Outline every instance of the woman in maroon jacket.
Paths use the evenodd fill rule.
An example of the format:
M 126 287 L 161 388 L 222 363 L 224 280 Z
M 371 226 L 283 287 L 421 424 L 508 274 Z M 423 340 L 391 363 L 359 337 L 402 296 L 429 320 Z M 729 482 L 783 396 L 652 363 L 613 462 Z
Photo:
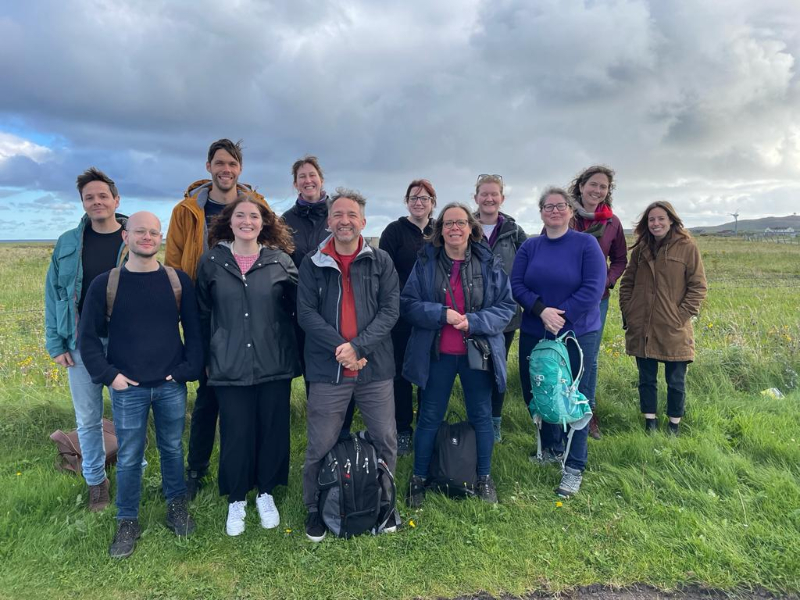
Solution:
M 602 336 L 608 309 L 610 291 L 621 276 L 627 264 L 627 254 L 626 243 L 621 222 L 612 212 L 612 193 L 614 189 L 614 171 L 608 167 L 596 165 L 587 168 L 575 178 L 569 188 L 569 193 L 572 199 L 575 213 L 570 225 L 573 229 L 593 235 L 597 240 L 607 261 L 607 274 L 605 291 L 600 304 L 601 321 L 600 338 Z M 597 440 L 601 437 L 595 412 L 589 427 L 589 434 Z M 593 371 L 597 374 L 597 363 Z

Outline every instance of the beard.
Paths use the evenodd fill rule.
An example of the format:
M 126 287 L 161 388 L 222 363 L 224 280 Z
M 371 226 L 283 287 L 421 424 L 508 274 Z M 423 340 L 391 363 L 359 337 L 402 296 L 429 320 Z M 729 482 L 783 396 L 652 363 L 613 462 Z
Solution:
M 137 256 L 141 258 L 151 258 L 157 254 L 160 248 L 156 245 L 153 249 L 144 251 L 134 247 L 129 247 L 129 253 Z

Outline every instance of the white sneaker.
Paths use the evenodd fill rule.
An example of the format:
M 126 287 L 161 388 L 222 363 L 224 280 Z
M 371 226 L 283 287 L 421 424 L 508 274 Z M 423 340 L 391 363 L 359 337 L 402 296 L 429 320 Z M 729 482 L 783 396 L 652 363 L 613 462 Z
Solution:
M 280 516 L 272 495 L 264 493 L 257 496 L 256 503 L 260 518 L 262 527 L 266 529 L 276 528 L 280 523 Z
M 237 536 L 243 533 L 245 529 L 246 503 L 246 500 L 229 503 L 229 507 L 226 525 L 226 533 L 230 536 Z

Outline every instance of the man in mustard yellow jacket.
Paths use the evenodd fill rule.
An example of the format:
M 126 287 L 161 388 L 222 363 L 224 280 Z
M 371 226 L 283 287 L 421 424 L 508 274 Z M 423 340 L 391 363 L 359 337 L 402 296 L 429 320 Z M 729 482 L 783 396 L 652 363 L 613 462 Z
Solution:
M 237 182 L 242 170 L 242 156 L 241 141 L 235 143 L 228 139 L 221 139 L 212 143 L 208 151 L 206 169 L 212 178 L 193 182 L 187 189 L 182 200 L 173 209 L 167 236 L 165 261 L 166 265 L 183 270 L 194 280 L 199 259 L 208 248 L 207 237 L 208 227 L 214 217 L 222 212 L 225 206 L 241 194 L 245 194 L 266 205 L 266 201 L 248 185 Z M 218 413 L 218 404 L 213 388 L 208 387 L 204 370 L 200 379 L 191 419 L 187 471 L 187 492 L 190 498 L 194 498 L 200 486 L 200 481 L 207 473 L 214 442 Z

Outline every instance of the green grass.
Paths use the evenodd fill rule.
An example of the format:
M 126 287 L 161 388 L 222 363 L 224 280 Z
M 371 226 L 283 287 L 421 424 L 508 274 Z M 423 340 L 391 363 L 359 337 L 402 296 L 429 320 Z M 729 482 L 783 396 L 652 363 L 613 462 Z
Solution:
M 42 348 L 42 286 L 51 250 L 43 245 L 0 245 L 0 526 L 0 598 L 368 598 L 451 597 L 483 591 L 518 595 L 535 590 L 554 592 L 597 583 L 619 587 L 642 582 L 664 590 L 692 584 L 739 591 L 763 587 L 778 594 L 800 592 L 800 325 L 800 247 L 700 238 L 710 284 L 709 298 L 696 324 L 697 359 L 688 372 L 687 414 L 680 439 L 642 434 L 633 359 L 626 357 L 618 310 L 611 310 L 601 352 L 598 397 L 604 439 L 590 442 L 589 465 L 580 496 L 559 505 L 553 491 L 560 477 L 556 468 L 534 467 L 527 457 L 536 440 L 520 394 L 514 348 L 510 366 L 512 385 L 507 398 L 503 443 L 496 447 L 492 469 L 501 502 L 495 506 L 430 496 L 422 510 L 399 509 L 409 524 L 397 534 L 309 544 L 304 537 L 300 476 L 305 441 L 303 385 L 296 381 L 292 404 L 292 455 L 289 487 L 276 492 L 283 523 L 277 530 L 261 530 L 251 504 L 246 534 L 234 540 L 223 535 L 226 504 L 211 486 L 191 505 L 199 531 L 181 542 L 165 528 L 157 454 L 151 433 L 141 515 L 144 534 L 130 560 L 112 561 L 106 553 L 114 528 L 114 509 L 91 515 L 85 510 L 86 488 L 81 479 L 54 471 L 55 448 L 46 436 L 56 428 L 73 428 L 74 420 L 64 372 L 55 368 Z M 400 492 L 405 493 L 412 458 L 400 459 L 397 476 Z M 777 386 L 788 396 L 778 401 L 759 392 Z

